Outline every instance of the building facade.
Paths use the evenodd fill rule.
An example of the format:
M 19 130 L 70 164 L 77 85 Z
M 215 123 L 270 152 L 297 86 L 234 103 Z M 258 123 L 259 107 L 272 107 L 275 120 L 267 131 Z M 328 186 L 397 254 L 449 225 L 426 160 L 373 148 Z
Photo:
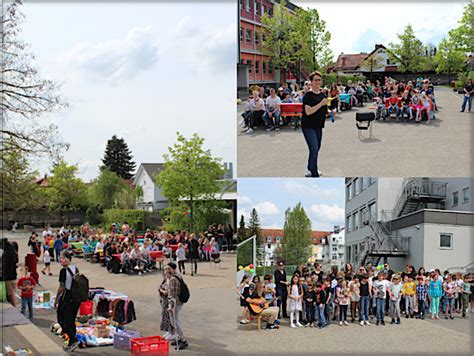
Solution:
M 271 63 L 271 57 L 263 54 L 261 46 L 262 42 L 262 26 L 261 19 L 264 14 L 271 17 L 273 15 L 275 7 L 280 6 L 279 1 L 263 0 L 239 0 L 238 22 L 239 44 L 238 86 L 248 88 L 249 85 L 257 84 L 260 85 L 264 84 L 273 85 L 280 82 L 280 73 L 274 69 Z M 290 2 L 286 2 L 286 6 L 290 11 L 294 11 L 298 7 Z
M 368 262 L 379 263 L 385 260 L 389 261 L 394 269 L 401 270 L 405 264 L 412 264 L 417 268 L 422 266 L 428 269 L 432 268 L 469 270 L 472 260 L 471 255 L 474 211 L 472 200 L 472 178 L 384 178 L 358 177 L 346 179 L 346 234 L 345 238 L 346 248 L 346 261 L 358 266 Z
M 344 267 L 345 259 L 345 227 L 334 226 L 334 230 L 328 238 L 329 246 L 329 264 L 337 266 L 340 270 Z

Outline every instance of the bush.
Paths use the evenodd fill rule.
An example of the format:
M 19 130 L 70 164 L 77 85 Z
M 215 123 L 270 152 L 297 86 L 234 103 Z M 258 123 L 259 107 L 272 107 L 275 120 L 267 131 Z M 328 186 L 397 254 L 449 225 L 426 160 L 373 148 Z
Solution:
M 361 75 L 338 75 L 333 73 L 329 73 L 327 74 L 323 74 L 323 86 L 328 86 L 328 87 L 333 83 L 337 83 L 341 82 L 345 85 L 350 80 L 354 83 L 360 81 L 366 81 L 366 77 Z
M 104 213 L 104 223 L 106 227 L 110 226 L 113 223 L 120 223 L 127 222 L 132 229 L 139 230 L 144 230 L 147 228 L 146 223 L 146 219 L 148 214 L 149 213 L 143 210 L 123 209 L 107 209 Z
M 92 205 L 87 208 L 86 213 L 86 221 L 90 223 L 88 224 L 95 225 L 100 225 L 103 221 L 103 217 L 102 212 L 99 206 L 95 205 Z

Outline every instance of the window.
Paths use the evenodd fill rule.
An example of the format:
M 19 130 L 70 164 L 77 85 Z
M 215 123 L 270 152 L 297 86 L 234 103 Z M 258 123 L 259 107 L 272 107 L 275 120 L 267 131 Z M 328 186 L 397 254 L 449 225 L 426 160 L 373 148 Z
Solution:
M 268 236 L 266 237 L 267 243 L 271 243 L 272 241 L 272 237 L 270 236 Z
M 351 217 L 350 215 L 346 217 L 346 225 L 349 233 L 350 232 L 352 231 Z
M 244 41 L 243 40 L 243 29 L 244 28 L 240 27 L 240 42 Z
M 255 63 L 255 73 L 259 73 L 260 71 L 260 63 L 261 62 L 257 61 Z
M 267 71 L 267 67 L 266 62 L 262 62 L 262 70 L 263 74 L 266 74 Z
M 257 46 L 259 43 L 259 33 L 256 31 L 255 30 L 254 37 L 254 41 Z
M 375 220 L 376 219 L 376 215 L 375 202 L 371 202 L 373 203 L 369 203 L 368 207 L 369 211 L 369 215 L 368 217 L 369 221 L 371 219 Z
M 252 65 L 252 61 L 250 60 L 248 60 L 247 63 L 249 69 L 249 73 L 252 73 L 253 68 Z
M 246 29 L 246 41 L 247 43 L 251 43 L 251 31 L 250 29 Z
M 250 0 L 246 0 L 246 11 L 249 12 L 250 12 L 251 8 L 250 4 Z
M 350 260 L 351 258 L 351 246 L 347 246 L 346 249 L 346 255 Z
M 463 203 L 465 203 L 469 202 L 470 198 L 470 191 L 469 187 L 467 187 L 463 189 Z
M 257 17 L 259 15 L 259 11 L 260 7 L 258 2 L 256 1 L 255 0 L 254 7 L 254 12 Z
M 332 260 L 337 260 L 337 255 L 332 255 Z
M 387 58 L 387 62 L 386 60 L 387 64 L 387 65 L 391 65 L 391 63 L 390 59 Z
M 267 10 L 266 11 L 266 6 L 262 4 L 261 15 L 264 16 L 262 15 L 266 14 Z
M 353 198 L 354 196 L 354 183 L 350 183 L 352 184 L 349 184 L 348 189 L 348 198 L 349 200 Z
M 359 178 L 355 178 L 353 183 L 355 187 L 355 195 L 357 195 L 361 192 L 360 185 L 360 180 Z
M 262 33 L 262 44 L 264 42 L 266 38 L 264 33 Z
M 452 242 L 453 244 L 452 238 L 452 234 L 446 233 L 440 233 L 440 249 L 452 249 Z
M 370 178 L 366 177 L 361 178 L 362 180 L 362 190 L 368 189 L 366 188 L 369 186 L 369 182 Z
M 243 6 L 243 0 L 240 0 L 239 3 L 239 10 L 242 10 Z
M 279 243 L 281 242 L 281 237 L 279 236 L 276 237 L 276 242 Z
M 458 205 L 459 201 L 459 191 L 458 193 L 457 191 L 452 193 L 453 197 L 453 201 L 452 206 L 454 207 Z
M 369 185 L 375 184 L 376 182 L 376 178 L 374 177 L 370 177 L 369 180 Z
M 268 14 L 270 17 L 273 16 L 273 9 L 272 8 L 268 8 Z
M 359 229 L 360 227 L 360 214 L 358 211 L 354 213 L 354 226 L 355 230 Z

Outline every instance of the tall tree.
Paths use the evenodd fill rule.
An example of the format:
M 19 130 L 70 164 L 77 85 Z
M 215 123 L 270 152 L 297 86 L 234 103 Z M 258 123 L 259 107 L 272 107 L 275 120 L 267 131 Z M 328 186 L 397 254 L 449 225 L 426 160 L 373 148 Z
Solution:
M 454 41 L 450 38 L 443 38 L 438 47 L 438 50 L 434 58 L 436 65 L 436 73 L 444 73 L 448 74 L 449 78 L 448 80 L 451 81 L 451 75 L 459 73 L 464 69 L 466 64 L 465 61 L 466 57 L 463 51 L 458 49 Z
M 311 223 L 301 203 L 299 203 L 292 209 L 288 208 L 285 213 L 284 234 L 281 247 L 280 258 L 286 260 L 286 264 L 299 264 L 307 262 L 309 255 L 309 249 L 312 243 L 311 238 Z
M 193 219 L 198 201 L 215 201 L 217 194 L 221 192 L 222 186 L 221 180 L 224 174 L 224 168 L 220 158 L 213 157 L 210 151 L 203 149 L 204 139 L 195 134 L 189 139 L 178 133 L 177 136 L 177 143 L 168 148 L 168 154 L 164 154 L 165 164 L 165 168 L 155 177 L 155 181 L 162 190 L 163 195 L 169 200 L 171 206 L 180 207 L 184 205 L 188 207 L 189 225 L 190 230 L 194 231 L 194 226 Z
M 23 151 L 19 149 L 6 151 L 2 155 L 2 168 L 0 171 L 0 207 L 2 211 L 16 211 L 27 208 L 32 208 L 44 206 L 46 202 L 45 197 L 40 187 L 35 184 L 35 180 L 38 176 L 38 172 L 30 170 L 28 162 Z
M 474 52 L 474 3 L 471 2 L 465 6 L 463 14 L 458 27 L 449 31 L 449 36 L 451 40 L 455 43 L 456 48 L 462 51 L 467 52 Z
M 247 238 L 248 238 L 248 234 L 246 226 L 245 221 L 244 215 L 241 215 L 239 226 L 237 234 L 237 239 L 238 243 L 242 242 L 243 241 Z
M 251 213 L 247 227 L 247 232 L 249 237 L 255 235 L 256 235 L 256 249 L 257 265 L 263 265 L 264 263 L 263 238 L 261 230 L 261 223 L 258 214 L 257 209 L 253 208 Z
M 104 156 L 102 160 L 103 164 L 102 168 L 105 168 L 115 173 L 120 177 L 124 179 L 131 179 L 133 175 L 136 165 L 134 161 L 132 161 L 132 154 L 123 138 L 118 138 L 114 134 L 111 139 L 108 140 Z
M 399 63 L 399 70 L 403 73 L 415 73 L 423 69 L 423 62 L 424 48 L 423 44 L 415 35 L 412 27 L 409 23 L 405 28 L 403 33 L 397 35 L 399 43 L 390 43 L 388 53 L 390 58 L 395 62 Z
M 114 204 L 118 194 L 127 188 L 122 178 L 115 173 L 109 170 L 104 168 L 102 169 L 98 178 L 92 184 L 89 189 L 90 197 L 90 201 L 97 205 L 101 206 L 104 209 L 109 209 L 115 207 Z
M 86 206 L 87 202 L 87 185 L 79 178 L 76 175 L 78 168 L 76 165 L 69 165 L 63 160 L 62 160 L 53 166 L 52 175 L 48 181 L 49 185 L 47 190 L 48 194 L 49 209 L 58 212 L 62 215 L 65 213 L 76 211 Z
M 68 145 L 60 141 L 56 125 L 48 124 L 40 120 L 46 114 L 55 113 L 68 105 L 59 94 L 59 85 L 50 80 L 42 78 L 34 64 L 35 56 L 30 50 L 30 46 L 20 38 L 21 29 L 20 25 L 24 18 L 20 10 L 21 0 L 15 0 L 9 4 L 4 3 L 0 8 L 1 13 L 0 26 L 2 30 L 0 52 L 1 61 L 0 70 L 0 108 L 2 124 L 0 128 L 0 143 L 3 152 L 20 150 L 24 153 L 37 155 L 46 154 L 51 155 L 55 160 Z

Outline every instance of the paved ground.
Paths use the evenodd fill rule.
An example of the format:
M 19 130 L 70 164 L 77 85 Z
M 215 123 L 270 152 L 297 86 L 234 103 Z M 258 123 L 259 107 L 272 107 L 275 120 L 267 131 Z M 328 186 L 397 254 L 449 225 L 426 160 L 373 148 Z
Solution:
M 190 345 L 188 354 L 216 354 L 220 355 L 233 354 L 229 352 L 228 345 L 232 343 L 235 330 L 235 310 L 229 305 L 235 293 L 233 290 L 236 260 L 235 255 L 223 255 L 220 269 L 209 263 L 200 263 L 198 267 L 199 276 L 191 277 L 186 274 L 185 279 L 190 289 L 191 296 L 190 300 L 184 307 L 182 313 L 182 323 L 185 333 Z M 124 293 L 134 300 L 137 316 L 137 320 L 131 324 L 127 328 L 138 330 L 145 336 L 159 335 L 160 309 L 157 288 L 162 280 L 161 272 L 138 276 L 117 275 L 108 273 L 105 268 L 86 262 L 81 259 L 73 260 L 82 272 L 89 278 L 90 286 L 100 286 Z M 49 332 L 49 326 L 55 319 L 55 310 L 37 310 L 33 322 L 55 342 L 59 344 L 61 339 Z M 56 292 L 59 267 L 53 263 L 52 267 L 53 277 L 40 276 L 40 282 L 43 288 Z M 87 355 L 91 354 L 130 355 L 110 347 L 99 347 L 79 350 L 78 354 Z M 27 253 L 27 234 L 13 234 L 4 233 L 6 236 L 19 242 L 21 257 Z M 8 335 L 4 335 L 3 343 L 7 344 L 13 340 L 8 340 Z
M 273 350 L 272 355 L 285 355 L 289 353 L 301 355 L 314 353 L 316 349 L 319 354 L 371 354 L 375 355 L 388 354 L 406 354 L 419 355 L 423 354 L 472 355 L 471 335 L 472 315 L 470 319 L 456 318 L 452 320 L 422 320 L 402 318 L 400 325 L 375 326 L 375 324 L 362 327 L 356 323 L 341 327 L 337 323 L 323 329 L 305 328 L 290 329 L 288 321 L 283 321 L 280 329 L 275 331 L 262 330 L 259 335 L 255 324 L 249 332 L 247 326 L 238 325 L 234 343 L 238 343 L 240 352 L 251 354 L 266 354 Z M 235 301 L 235 306 L 239 302 Z
M 447 88 L 437 87 L 436 98 L 440 111 L 428 126 L 425 122 L 420 124 L 396 122 L 376 122 L 373 131 L 375 138 L 368 140 L 359 140 L 355 123 L 355 112 L 360 111 L 367 111 L 369 105 L 338 114 L 334 123 L 327 121 L 323 136 L 323 144 L 320 152 L 319 165 L 324 176 L 427 176 L 460 177 L 470 176 L 472 172 L 472 123 L 474 118 L 472 113 L 459 113 L 462 96 Z M 243 134 L 238 124 L 238 177 L 302 177 L 306 174 L 307 156 L 307 147 L 300 129 L 296 131 L 289 127 L 276 132 L 268 133 L 260 129 L 251 135 Z M 236 119 L 241 122 L 241 106 Z

